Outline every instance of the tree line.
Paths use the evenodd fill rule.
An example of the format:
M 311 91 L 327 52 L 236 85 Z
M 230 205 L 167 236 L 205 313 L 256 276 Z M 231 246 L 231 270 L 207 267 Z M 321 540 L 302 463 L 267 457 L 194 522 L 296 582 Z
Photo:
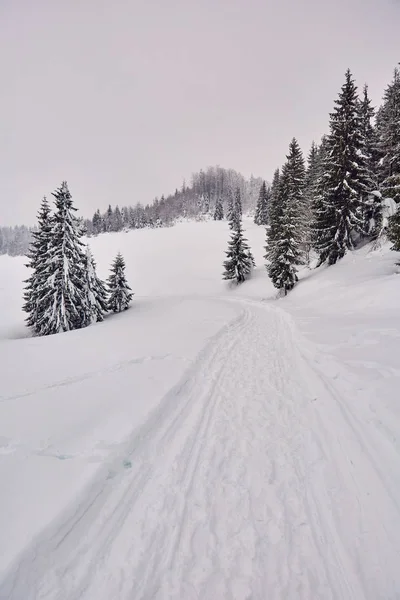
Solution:
M 36 229 L 33 227 L 27 227 L 24 225 L 21 226 L 9 227 L 4 226 L 0 227 L 0 255 L 7 254 L 10 256 L 21 256 L 26 254 L 32 239 L 32 233 Z
M 184 181 L 180 189 L 176 189 L 174 193 L 160 198 L 155 198 L 153 202 L 146 205 L 138 203 L 134 206 L 109 205 L 103 213 L 98 208 L 91 219 L 82 219 L 82 229 L 88 237 L 95 236 L 103 233 L 134 229 L 170 226 L 180 219 L 202 219 L 214 216 L 215 207 L 218 202 L 223 206 L 227 203 L 230 193 L 237 188 L 240 189 L 244 210 L 248 212 L 253 210 L 256 202 L 258 191 L 263 179 L 252 176 L 248 179 L 233 169 L 227 169 L 217 166 L 208 168 L 193 174 L 189 185 Z M 8 254 L 12 256 L 26 255 L 29 247 L 35 227 L 29 228 L 23 225 L 15 227 L 0 227 L 0 254 Z
M 33 232 L 33 238 L 28 254 L 28 265 L 32 272 L 26 282 L 23 310 L 27 313 L 26 322 L 35 335 L 43 336 L 83 328 L 95 322 L 102 322 L 107 311 L 120 312 L 128 308 L 133 295 L 125 276 L 125 264 L 121 253 L 117 255 L 111 267 L 111 272 L 106 284 L 96 275 L 96 264 L 89 247 L 82 242 L 83 232 L 81 223 L 75 214 L 76 210 L 66 182 L 63 182 L 60 188 L 53 193 L 55 200 L 55 209 L 53 214 L 46 198 L 44 198 L 39 209 L 37 230 Z
M 192 175 L 191 184 L 187 185 L 184 181 L 180 190 L 176 189 L 173 194 L 154 199 L 153 203 L 144 206 L 139 203 L 135 206 L 109 206 L 102 214 L 98 208 L 92 218 L 84 220 L 84 226 L 88 236 L 92 236 L 107 232 L 116 232 L 126 229 L 138 229 L 146 227 L 159 227 L 170 226 L 180 219 L 200 219 L 214 216 L 217 204 L 223 212 L 223 206 L 227 203 L 232 192 L 238 188 L 241 193 L 243 205 L 245 211 L 253 210 L 258 192 L 262 179 L 251 176 L 249 180 L 245 179 L 241 174 L 231 169 L 227 169 L 217 166 L 206 169 Z
M 400 187 L 400 71 L 396 67 L 392 80 L 385 90 L 382 104 L 377 111 L 373 108 L 365 85 L 360 98 L 352 73 L 347 69 L 344 83 L 335 102 L 329 121 L 329 133 L 323 136 L 319 144 L 312 144 L 306 163 L 297 140 L 292 138 L 285 164 L 275 171 L 270 189 L 264 183 L 260 189 L 255 218 L 257 224 L 268 225 L 265 253 L 267 271 L 275 287 L 284 294 L 293 288 L 298 279 L 297 274 L 299 266 L 309 263 L 311 250 L 316 254 L 318 267 L 324 264 L 333 265 L 348 252 L 366 241 L 377 241 L 387 237 L 392 243 L 392 250 L 400 251 Z M 231 266 L 229 278 L 244 281 L 238 270 Z M 243 253 L 235 252 L 237 265 L 246 263 Z M 231 253 L 232 240 L 227 252 Z

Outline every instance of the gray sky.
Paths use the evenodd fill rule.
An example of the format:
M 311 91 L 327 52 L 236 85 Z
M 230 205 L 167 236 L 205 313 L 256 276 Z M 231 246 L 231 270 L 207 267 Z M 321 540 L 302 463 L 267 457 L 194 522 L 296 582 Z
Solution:
M 108 203 L 124 205 L 151 201 L 155 196 L 174 191 L 193 171 L 215 164 L 271 179 L 274 168 L 282 164 L 291 137 L 296 136 L 306 153 L 313 138 L 317 140 L 328 128 L 328 114 L 343 81 L 346 68 L 350 67 L 360 87 L 367 80 L 374 103 L 378 103 L 400 57 L 399 27 L 400 3 L 394 0 L 121 0 L 0 0 L 0 65 L 2 80 L 0 99 L 0 224 L 33 223 L 40 200 L 66 179 L 81 214 L 91 216 L 95 208 L 105 209 Z

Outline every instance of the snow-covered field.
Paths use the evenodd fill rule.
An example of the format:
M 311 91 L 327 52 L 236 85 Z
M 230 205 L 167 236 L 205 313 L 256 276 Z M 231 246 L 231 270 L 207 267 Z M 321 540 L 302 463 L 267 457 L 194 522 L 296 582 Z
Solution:
M 400 599 L 400 278 L 394 265 L 398 256 L 387 249 L 371 253 L 367 247 L 346 257 L 335 267 L 303 272 L 301 282 L 287 298 L 278 301 L 263 267 L 264 230 L 246 221 L 245 226 L 258 266 L 252 279 L 236 290 L 221 281 L 221 266 L 229 233 L 227 223 L 183 223 L 173 228 L 104 235 L 90 241 L 102 277 L 119 249 L 126 258 L 128 280 L 136 293 L 130 310 L 87 329 L 45 338 L 28 338 L 21 311 L 22 279 L 28 275 L 22 258 L 0 257 L 0 598 L 14 600 L 251 600 Z

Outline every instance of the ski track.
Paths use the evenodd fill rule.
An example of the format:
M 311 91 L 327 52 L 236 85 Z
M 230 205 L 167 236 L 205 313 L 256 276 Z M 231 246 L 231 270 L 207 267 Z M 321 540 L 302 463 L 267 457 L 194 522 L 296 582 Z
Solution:
M 318 367 L 311 350 L 305 352 L 290 318 L 281 311 L 252 301 L 238 302 L 239 316 L 212 338 L 177 386 L 166 395 L 147 421 L 117 453 L 111 466 L 106 465 L 70 512 L 44 532 L 18 560 L 0 585 L 0 598 L 10 600 L 223 600 L 299 599 L 392 600 L 400 598 L 400 541 L 396 535 L 400 519 L 400 499 L 375 458 L 374 443 L 340 392 Z M 385 448 L 386 453 L 396 453 L 395 445 Z

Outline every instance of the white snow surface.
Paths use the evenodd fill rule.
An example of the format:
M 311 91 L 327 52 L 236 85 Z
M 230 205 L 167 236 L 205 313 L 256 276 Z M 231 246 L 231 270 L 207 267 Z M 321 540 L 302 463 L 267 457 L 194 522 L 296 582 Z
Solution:
M 398 256 L 386 247 L 372 253 L 368 246 L 345 257 L 337 266 L 303 271 L 298 286 L 284 299 L 277 299 L 263 266 L 264 229 L 246 221 L 245 229 L 258 265 L 251 280 L 235 289 L 220 280 L 229 232 L 226 222 L 181 223 L 173 228 L 104 235 L 90 241 L 100 276 L 105 277 L 118 249 L 125 256 L 127 277 L 135 295 L 129 310 L 83 330 L 42 338 L 29 338 L 21 310 L 22 280 L 27 277 L 24 258 L 0 258 L 0 600 L 315 600 L 392 600 L 400 598 L 400 282 L 395 265 Z

